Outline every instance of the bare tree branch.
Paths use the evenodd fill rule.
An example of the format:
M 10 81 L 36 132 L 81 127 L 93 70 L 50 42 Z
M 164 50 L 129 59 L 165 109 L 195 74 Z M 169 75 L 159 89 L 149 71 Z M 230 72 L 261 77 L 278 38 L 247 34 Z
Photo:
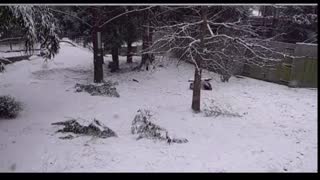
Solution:
M 84 24 L 90 27 L 90 28 L 94 27 L 92 25 L 84 21 L 80 18 L 76 16 L 63 11 L 58 10 L 56 9 L 48 8 L 49 10 L 60 13 L 67 15 L 76 19 L 80 21 Z
M 0 39 L 0 42 L 3 42 L 13 40 L 19 40 L 23 38 L 21 37 L 15 37 L 13 38 L 8 38 Z
M 125 11 L 125 12 L 113 17 L 110 19 L 106 21 L 99 26 L 101 28 L 105 25 L 118 18 L 124 15 L 135 12 L 143 11 L 148 10 L 156 6 L 148 6 L 148 7 L 140 9 L 134 9 L 129 11 Z

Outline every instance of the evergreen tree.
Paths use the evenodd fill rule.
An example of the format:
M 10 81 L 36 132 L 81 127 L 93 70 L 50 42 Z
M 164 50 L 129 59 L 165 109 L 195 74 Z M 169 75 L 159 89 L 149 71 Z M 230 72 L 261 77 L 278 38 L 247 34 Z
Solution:
M 58 29 L 56 25 L 56 19 L 46 6 L 29 6 L 22 5 L 18 6 L 0 6 L 0 18 L 1 26 L 0 28 L 1 32 L 10 32 L 11 30 L 15 30 L 14 34 L 22 37 L 25 41 L 26 52 L 33 52 L 35 43 L 40 43 L 41 47 L 46 51 L 45 58 L 51 58 L 55 56 L 58 52 L 59 48 L 59 44 Z

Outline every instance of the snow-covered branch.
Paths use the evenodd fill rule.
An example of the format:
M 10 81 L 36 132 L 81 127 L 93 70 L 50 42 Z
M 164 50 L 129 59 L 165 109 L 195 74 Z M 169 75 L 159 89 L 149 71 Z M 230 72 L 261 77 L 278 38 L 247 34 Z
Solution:
M 56 54 L 58 53 L 59 47 L 59 38 L 57 34 L 59 29 L 56 26 L 56 19 L 50 11 L 46 6 L 33 6 L 19 5 L 17 6 L 8 6 L 9 11 L 11 12 L 13 17 L 20 22 L 18 25 L 24 32 L 23 37 L 25 41 L 26 52 L 32 52 L 34 48 L 33 49 L 34 44 L 39 43 L 41 44 L 41 48 L 44 48 L 48 52 L 45 57 L 50 59 Z
M 129 10 L 129 11 L 127 10 L 124 12 L 113 17 L 102 23 L 99 27 L 102 28 L 102 27 L 116 19 L 121 17 L 130 13 L 142 11 L 148 10 L 156 6 L 149 6 L 145 8 L 137 9 Z
M 142 53 L 174 52 L 179 52 L 178 54 L 179 59 L 186 59 L 195 64 L 196 68 L 198 68 L 196 58 L 200 57 L 205 63 L 211 63 L 215 66 L 225 72 L 229 68 L 227 64 L 234 62 L 253 64 L 260 66 L 264 66 L 269 63 L 282 61 L 286 57 L 296 58 L 295 57 L 265 45 L 261 43 L 269 40 L 258 35 L 253 27 L 241 18 L 237 18 L 233 21 L 223 22 L 221 20 L 216 21 L 225 9 L 223 9 L 211 17 L 207 21 L 207 25 L 208 34 L 204 36 L 205 46 L 204 51 L 202 51 L 199 38 L 201 23 L 203 23 L 202 18 L 189 19 L 185 19 L 182 21 L 171 22 L 154 28 L 159 35 L 150 47 Z

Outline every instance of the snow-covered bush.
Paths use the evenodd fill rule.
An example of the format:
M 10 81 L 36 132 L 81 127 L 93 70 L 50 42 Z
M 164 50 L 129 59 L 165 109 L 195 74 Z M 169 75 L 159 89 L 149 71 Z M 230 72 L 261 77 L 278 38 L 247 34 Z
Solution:
M 13 97 L 9 96 L 0 96 L 0 119 L 3 118 L 16 118 L 19 112 L 22 110 L 22 106 L 20 102 L 16 101 Z
M 138 134 L 137 139 L 146 138 L 150 139 L 154 139 L 162 141 L 165 141 L 170 144 L 171 143 L 187 143 L 188 141 L 187 139 L 181 138 L 183 139 L 171 138 L 169 135 L 167 130 L 151 122 L 150 120 L 152 117 L 150 110 L 140 109 L 134 119 L 132 123 L 131 132 L 133 134 Z
M 209 104 L 205 104 L 205 106 L 203 110 L 204 115 L 207 117 L 216 117 L 220 116 L 237 117 L 241 117 L 241 115 L 237 113 L 231 112 L 233 111 L 228 110 L 225 108 L 220 107 L 214 100 L 211 100 Z

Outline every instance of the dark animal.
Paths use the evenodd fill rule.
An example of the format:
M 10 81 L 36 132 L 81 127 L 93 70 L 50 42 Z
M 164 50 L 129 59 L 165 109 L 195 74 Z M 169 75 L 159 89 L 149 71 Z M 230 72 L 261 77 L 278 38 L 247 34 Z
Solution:
M 220 75 L 220 78 L 222 82 L 228 82 L 229 78 L 230 80 L 231 75 L 229 74 L 222 74 L 224 75 Z
M 113 63 L 115 62 L 109 62 L 108 67 L 110 70 L 110 72 L 116 72 L 120 69 L 117 69 L 115 64 Z
M 205 79 L 201 80 L 201 89 L 206 90 L 212 90 L 212 87 L 209 81 L 211 81 L 211 79 L 209 78 L 207 79 Z M 190 85 L 190 89 L 192 90 L 194 86 L 194 80 L 189 80 L 190 83 L 191 81 Z
M 1 61 L 0 63 L 0 72 L 3 72 L 5 69 L 4 65 Z

